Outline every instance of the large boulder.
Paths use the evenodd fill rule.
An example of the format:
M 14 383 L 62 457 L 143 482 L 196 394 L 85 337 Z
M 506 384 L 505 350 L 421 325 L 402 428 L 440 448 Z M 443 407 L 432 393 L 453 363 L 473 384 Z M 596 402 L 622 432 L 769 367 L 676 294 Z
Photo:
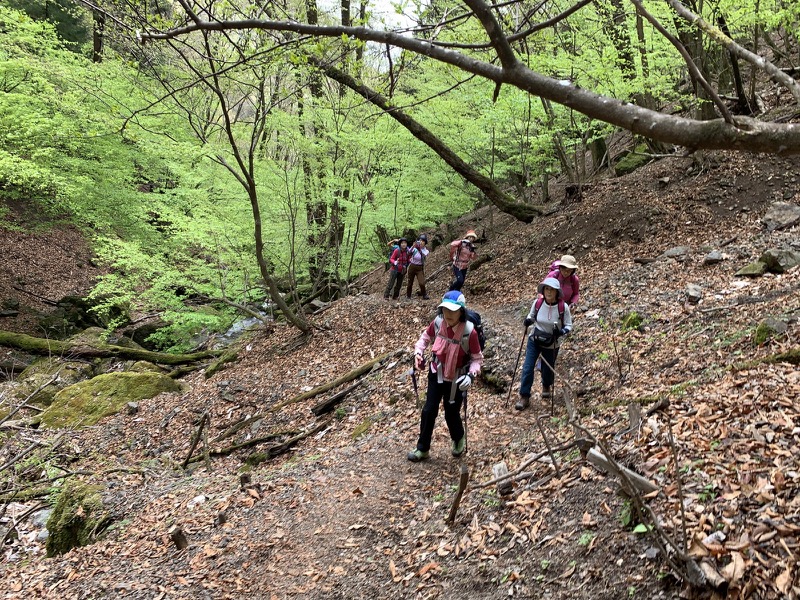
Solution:
M 80 381 L 90 378 L 94 375 L 93 365 L 82 361 L 68 361 L 48 357 L 38 359 L 22 372 L 16 380 L 15 396 L 20 400 L 26 400 L 28 404 L 45 407 L 51 404 L 57 392 Z
M 800 253 L 790 250 L 768 249 L 760 256 L 759 261 L 764 263 L 769 272 L 781 274 L 786 272 L 800 264 Z
M 768 231 L 772 231 L 786 229 L 800 223 L 800 206 L 792 203 L 784 202 L 775 202 L 769 209 L 762 220 Z
M 94 425 L 102 418 L 117 413 L 130 402 L 151 398 L 163 392 L 177 392 L 183 389 L 180 383 L 161 373 L 149 372 L 136 373 L 123 372 L 103 374 L 86 381 L 80 382 L 63 389 L 57 393 L 52 403 L 39 417 L 40 424 L 49 427 L 77 427 Z
M 105 328 L 112 322 L 123 322 L 129 320 L 125 309 L 118 305 L 106 305 L 104 299 L 92 299 L 75 296 L 66 296 L 57 302 L 56 308 L 50 313 L 40 319 L 38 324 L 39 328 L 49 336 L 59 339 L 63 339 L 77 332 L 94 327 Z

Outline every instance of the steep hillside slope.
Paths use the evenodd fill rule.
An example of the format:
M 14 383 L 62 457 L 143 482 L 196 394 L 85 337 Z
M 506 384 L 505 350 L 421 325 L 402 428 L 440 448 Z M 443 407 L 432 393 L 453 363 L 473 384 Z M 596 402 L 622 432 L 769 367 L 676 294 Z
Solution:
M 800 250 L 797 229 L 767 232 L 760 220 L 773 201 L 800 202 L 799 160 L 720 154 L 698 172 L 690 159 L 663 159 L 627 177 L 593 183 L 582 200 L 526 226 L 486 208 L 451 227 L 476 228 L 482 235 L 479 252 L 493 257 L 468 275 L 465 291 L 470 306 L 482 311 L 489 337 L 486 366 L 500 383 L 511 379 L 523 331 L 521 321 L 550 262 L 566 251 L 578 257 L 583 294 L 573 333 L 560 354 L 555 403 L 536 400 L 531 410 L 516 414 L 503 391 L 480 382 L 468 397 L 468 453 L 453 460 L 441 415 L 429 461 L 412 465 L 404 457 L 417 438 L 419 413 L 409 376 L 410 350 L 449 282 L 445 269 L 429 284 L 431 300 L 384 302 L 382 266 L 366 279 L 364 293 L 337 302 L 314 318 L 318 329 L 306 340 L 280 324 L 272 334 L 257 333 L 242 345 L 238 361 L 209 379 L 191 376 L 191 392 L 140 402 L 138 415 L 119 414 L 90 429 L 65 432 L 64 467 L 106 487 L 105 502 L 118 523 L 95 544 L 52 559 L 23 561 L 24 551 L 37 547 L 33 530 L 5 553 L 6 598 L 122 596 L 136 598 L 256 597 L 295 598 L 642 598 L 712 597 L 711 588 L 690 589 L 675 581 L 671 570 L 686 570 L 685 563 L 638 524 L 635 503 L 617 493 L 618 480 L 591 466 L 574 447 L 555 453 L 558 469 L 544 457 L 526 465 L 526 457 L 572 441 L 576 430 L 567 422 L 566 400 L 575 405 L 583 436 L 596 436 L 619 462 L 652 480 L 661 490 L 647 500 L 663 533 L 720 577 L 716 593 L 733 597 L 784 598 L 798 594 L 795 555 L 800 545 L 797 499 L 800 479 L 794 458 L 800 434 L 800 377 L 795 363 L 758 361 L 797 348 L 800 270 L 748 280 L 734 277 L 736 271 L 771 247 Z M 332 414 L 316 417 L 309 409 L 324 396 L 286 403 L 382 354 L 402 350 L 361 381 Z M 180 470 L 203 413 L 210 414 L 209 449 L 244 443 L 241 449 Z M 501 461 L 522 472 L 511 496 L 499 497 L 494 488 L 492 467 Z M 759 346 L 753 343 L 754 329 L 766 315 L 786 321 L 788 332 Z M 472 476 L 453 524 L 445 524 L 462 463 Z M 167 533 L 178 524 L 186 534 L 190 547 L 177 553 Z M 623 332 L 619 321 L 634 311 L 642 318 L 641 326 Z M 429 274 L 445 263 L 445 248 L 439 248 L 429 257 Z M 699 305 L 685 301 L 689 282 L 703 290 Z M 677 258 L 658 257 L 677 245 L 689 248 Z M 718 249 L 724 260 L 707 266 L 704 255 Z M 641 406 L 642 419 L 631 424 L 628 405 Z M 244 484 L 240 472 L 247 457 L 253 465 Z M 280 446 L 311 431 L 288 451 Z

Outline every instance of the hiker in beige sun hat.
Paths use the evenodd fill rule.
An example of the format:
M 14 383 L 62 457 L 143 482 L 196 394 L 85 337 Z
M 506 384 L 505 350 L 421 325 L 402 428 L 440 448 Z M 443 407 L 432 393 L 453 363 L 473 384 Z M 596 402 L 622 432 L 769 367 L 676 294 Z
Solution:
M 578 304 L 580 295 L 579 291 L 580 281 L 577 274 L 578 265 L 573 255 L 563 255 L 559 260 L 555 261 L 551 264 L 548 276 L 557 279 L 561 285 L 562 297 L 564 301 L 569 305 L 570 309 L 574 312 Z
M 568 269 L 576 270 L 578 269 L 578 265 L 573 255 L 562 255 L 559 260 L 555 261 L 554 265 L 557 267 L 564 267 Z

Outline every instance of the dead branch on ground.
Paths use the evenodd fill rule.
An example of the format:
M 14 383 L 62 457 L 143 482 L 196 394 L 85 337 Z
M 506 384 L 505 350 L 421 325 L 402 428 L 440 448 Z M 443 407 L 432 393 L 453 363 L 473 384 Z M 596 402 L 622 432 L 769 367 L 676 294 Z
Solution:
M 240 421 L 232 425 L 213 440 L 211 444 L 217 444 L 223 440 L 234 435 L 243 428 L 263 418 L 267 415 L 278 411 L 285 407 L 313 397 L 356 379 L 373 370 L 379 368 L 384 361 L 403 352 L 403 349 L 386 353 L 366 362 L 342 376 L 331 382 L 316 387 L 299 395 L 275 404 L 263 411 Z

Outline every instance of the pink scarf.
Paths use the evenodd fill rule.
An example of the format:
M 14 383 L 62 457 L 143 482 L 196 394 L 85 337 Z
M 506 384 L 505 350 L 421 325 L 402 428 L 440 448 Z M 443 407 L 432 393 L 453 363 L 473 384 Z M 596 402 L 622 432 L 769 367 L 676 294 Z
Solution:
M 463 334 L 466 323 L 460 321 L 452 331 L 453 338 L 446 336 L 445 331 L 449 328 L 444 320 L 443 321 L 433 345 L 432 350 L 434 354 L 439 360 L 444 369 L 443 378 L 452 382 L 455 378 L 461 350 L 461 338 Z

